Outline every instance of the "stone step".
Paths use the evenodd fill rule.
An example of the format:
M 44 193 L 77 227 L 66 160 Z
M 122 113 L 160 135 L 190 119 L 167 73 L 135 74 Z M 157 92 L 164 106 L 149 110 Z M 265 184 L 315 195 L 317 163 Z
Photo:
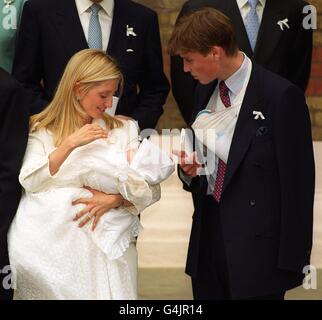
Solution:
M 138 250 L 138 260 L 140 268 L 173 268 L 183 268 L 185 265 L 187 254 L 188 247 L 188 243 L 185 239 L 173 241 L 170 238 L 169 241 L 147 241 L 143 242 L 143 241 L 138 242 L 137 246 Z

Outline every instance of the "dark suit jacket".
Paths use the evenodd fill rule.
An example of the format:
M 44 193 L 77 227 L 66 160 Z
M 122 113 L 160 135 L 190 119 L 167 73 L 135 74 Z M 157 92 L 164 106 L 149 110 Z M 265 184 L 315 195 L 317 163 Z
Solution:
M 0 144 L 1 148 L 0 159 L 0 249 L 0 271 L 9 264 L 7 245 L 7 232 L 11 222 L 16 212 L 21 193 L 21 188 L 18 180 L 18 176 L 26 146 L 28 137 L 29 101 L 24 89 L 10 76 L 0 67 Z M 12 290 L 4 290 L 2 283 L 4 277 L 8 276 L 8 274 L 0 273 L 0 299 L 10 299 L 12 296 Z
M 116 0 L 115 5 L 111 33 L 107 51 L 112 56 L 117 59 L 125 78 L 125 87 L 117 109 L 117 114 L 129 115 L 139 121 L 140 128 L 154 128 L 163 111 L 162 107 L 169 91 L 169 84 L 163 72 L 163 67 L 158 20 L 155 12 L 141 5 L 129 0 Z M 75 53 L 88 47 L 74 0 L 30 0 L 25 4 L 22 16 L 20 30 L 17 41 L 16 52 L 13 69 L 14 76 L 26 87 L 31 88 L 40 99 L 37 110 L 33 110 L 33 113 L 39 112 L 52 98 L 57 85 L 68 61 Z M 134 28 L 137 37 L 126 37 L 126 25 Z M 39 83 L 43 79 L 44 89 Z M 130 48 L 134 52 L 126 52 Z
M 226 253 L 231 293 L 233 298 L 244 298 L 267 295 L 289 289 L 301 284 L 303 277 L 302 270 L 305 265 L 309 264 L 312 241 L 313 207 L 315 175 L 313 151 L 309 113 L 303 93 L 295 86 L 288 81 L 254 64 L 253 68 L 237 122 L 229 154 L 220 205 L 205 207 L 207 183 L 205 176 L 195 177 L 188 189 L 194 191 L 198 200 L 194 215 L 188 254 L 186 272 L 192 276 L 196 276 L 204 269 L 199 260 L 200 252 L 212 244 L 211 216 L 217 212 L 220 216 Z M 215 83 L 205 86 L 198 84 L 196 91 L 196 113 L 206 105 L 215 87 Z M 253 110 L 262 112 L 266 120 L 254 120 Z
M 312 30 L 305 30 L 302 25 L 303 20 L 305 16 L 302 12 L 305 5 L 309 5 L 305 1 L 299 0 L 272 0 L 266 1 L 265 7 L 254 53 L 252 51 L 241 15 L 236 0 L 190 0 L 185 3 L 180 13 L 179 17 L 183 16 L 192 11 L 204 7 L 212 7 L 226 14 L 232 21 L 237 37 L 237 42 L 241 51 L 242 51 L 256 63 L 277 74 L 287 79 L 298 86 L 304 91 L 307 86 L 310 74 L 312 50 Z M 185 74 L 183 70 L 182 61 L 179 57 L 172 57 L 171 62 L 171 78 L 173 94 L 185 120 L 189 124 L 192 119 L 191 114 L 193 107 L 193 94 L 196 83 L 189 74 Z M 284 28 L 283 32 L 277 24 L 277 21 L 287 18 L 290 29 Z

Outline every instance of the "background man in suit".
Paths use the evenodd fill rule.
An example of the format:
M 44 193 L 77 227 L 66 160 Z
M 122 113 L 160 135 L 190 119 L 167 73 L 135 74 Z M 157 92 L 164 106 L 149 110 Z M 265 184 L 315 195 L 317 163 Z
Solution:
M 224 0 L 189 0 L 184 4 L 178 18 L 185 15 L 190 12 L 203 7 L 212 7 L 222 12 L 230 18 L 234 27 L 239 48 L 242 51 L 256 63 L 296 84 L 304 91 L 307 86 L 310 74 L 312 50 L 312 29 L 306 30 L 303 26 L 303 20 L 305 16 L 302 9 L 309 3 L 301 0 Z M 171 58 L 171 78 L 173 94 L 184 118 L 189 126 L 191 118 L 193 103 L 193 94 L 196 83 L 190 75 L 183 73 L 182 60 L 177 56 Z
M 20 169 L 28 137 L 29 103 L 29 98 L 21 85 L 2 69 L 0 67 L 0 144 L 1 148 L 0 157 L 0 253 L 0 299 L 11 299 L 13 292 L 4 287 L 4 284 L 10 284 L 7 278 L 11 276 L 8 267 L 9 264 L 7 242 L 7 231 L 16 212 L 19 203 L 21 192 L 21 187 L 18 180 L 18 176 Z
M 183 58 L 184 70 L 198 80 L 194 114 L 206 107 L 216 111 L 231 111 L 233 106 L 238 107 L 233 135 L 227 143 L 231 143 L 226 162 L 219 158 L 216 150 L 215 169 L 212 176 L 196 175 L 200 165 L 195 161 L 191 164 L 187 164 L 185 152 L 178 153 L 181 161 L 180 175 L 186 187 L 195 191 L 198 198 L 194 214 L 187 261 L 186 271 L 192 278 L 193 291 L 195 299 L 283 299 L 285 291 L 300 285 L 303 279 L 303 267 L 309 264 L 312 239 L 314 184 L 314 163 L 309 114 L 302 91 L 287 80 L 257 65 L 238 49 L 232 24 L 227 17 L 215 9 L 207 8 L 183 18 L 175 28 L 169 43 L 169 53 L 178 54 Z
M 155 12 L 141 5 L 129 0 L 30 0 L 24 6 L 13 69 L 14 76 L 26 87 L 31 88 L 39 98 L 38 108 L 32 113 L 40 112 L 52 98 L 55 89 L 66 65 L 73 54 L 88 47 L 100 48 L 106 51 L 118 61 L 125 79 L 125 85 L 116 113 L 129 116 L 137 120 L 141 129 L 154 128 L 163 111 L 162 107 L 169 91 L 169 85 L 163 71 L 163 67 L 158 20 Z

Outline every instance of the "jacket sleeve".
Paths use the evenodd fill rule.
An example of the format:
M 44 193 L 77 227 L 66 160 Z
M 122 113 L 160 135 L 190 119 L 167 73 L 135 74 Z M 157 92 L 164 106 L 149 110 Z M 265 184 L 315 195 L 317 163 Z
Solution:
M 4 78 L 4 88 L 1 82 L 0 99 L 0 143 L 1 147 L 0 158 L 0 251 L 0 270 L 9 265 L 7 237 L 7 232 L 10 226 L 12 220 L 16 212 L 21 196 L 21 187 L 18 180 L 19 173 L 27 141 L 28 133 L 28 121 L 29 111 L 28 100 L 23 89 L 15 82 L 11 82 Z M 13 290 L 5 290 L 1 284 L 0 288 L 0 300 L 7 299 L 12 299 Z M 0 284 L 6 278 L 8 274 L 4 272 L 0 274 Z
M 274 137 L 279 176 L 280 197 L 281 209 L 280 231 L 278 265 L 279 268 L 293 271 L 302 272 L 302 268 L 309 263 L 312 244 L 313 209 L 315 176 L 315 171 L 313 149 L 309 112 L 302 92 L 294 86 L 290 86 L 286 91 L 280 101 L 274 116 Z
M 37 24 L 37 18 L 33 10 L 32 4 L 27 0 L 23 8 L 19 31 L 17 37 L 15 54 L 12 74 L 24 87 L 24 88 L 29 90 L 33 93 L 35 102 L 32 106 L 31 115 L 40 112 L 48 103 L 48 102 L 44 95 L 44 91 L 41 83 L 43 71 L 41 62 L 42 58 L 40 39 L 40 29 Z
M 0 158 L 0 201 L 1 205 L 0 212 L 0 233 L 7 229 L 16 211 L 20 199 L 21 191 L 21 187 L 18 180 L 19 173 L 28 138 L 29 100 L 22 87 L 15 82 L 10 83 L 6 78 L 5 89 L 0 91 L 0 143 L 1 147 Z
M 20 172 L 19 179 L 20 183 L 26 191 L 32 193 L 42 191 L 47 189 L 50 185 L 53 179 L 55 179 L 59 172 L 52 176 L 49 170 L 49 153 L 46 153 L 43 139 L 41 137 L 42 131 L 40 130 L 29 134 L 29 137 L 26 151 L 22 167 Z
M 144 57 L 144 75 L 139 82 L 139 101 L 138 105 L 131 116 L 135 119 L 137 119 L 141 130 L 148 128 L 154 128 L 159 118 L 163 112 L 163 107 L 170 89 L 168 81 L 163 70 L 163 62 L 161 45 L 159 27 L 158 18 L 156 13 L 153 11 L 149 18 L 147 35 L 145 40 Z
M 160 184 L 151 185 L 146 182 L 142 177 L 135 172 L 131 172 L 123 173 L 118 176 L 116 176 L 118 189 L 123 198 L 127 200 L 133 204 L 133 206 L 125 207 L 125 209 L 134 215 L 137 215 L 147 208 L 156 202 L 160 200 L 161 196 L 161 191 Z

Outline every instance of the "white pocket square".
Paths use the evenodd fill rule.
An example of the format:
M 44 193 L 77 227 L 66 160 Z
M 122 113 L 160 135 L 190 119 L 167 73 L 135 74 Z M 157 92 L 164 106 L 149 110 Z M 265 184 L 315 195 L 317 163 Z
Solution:
M 134 52 L 134 50 L 129 48 L 130 49 L 126 49 L 126 52 Z
M 283 32 L 284 30 L 284 26 L 286 26 L 289 30 L 290 28 L 290 27 L 288 23 L 288 18 L 286 18 L 277 22 L 277 26 L 278 24 L 280 28 Z

